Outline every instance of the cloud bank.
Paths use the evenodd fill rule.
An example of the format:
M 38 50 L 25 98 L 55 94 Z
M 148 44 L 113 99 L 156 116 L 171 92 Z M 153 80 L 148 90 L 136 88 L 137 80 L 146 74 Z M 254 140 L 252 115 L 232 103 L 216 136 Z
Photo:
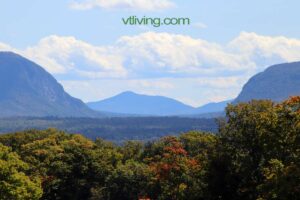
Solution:
M 165 33 L 149 32 L 134 36 L 124 36 L 120 38 L 114 43 L 108 46 L 96 46 L 77 39 L 73 37 L 63 37 L 53 35 L 42 39 L 34 46 L 29 47 L 24 50 L 18 50 L 22 54 L 44 66 L 53 74 L 72 74 L 82 78 L 90 79 L 105 78 L 151 78 L 174 77 L 199 77 L 233 75 L 243 75 L 249 73 L 255 73 L 263 70 L 270 65 L 281 62 L 288 62 L 300 60 L 300 40 L 281 37 L 275 37 L 261 36 L 254 33 L 249 33 L 243 32 L 237 37 L 225 45 L 209 42 L 202 39 L 193 38 L 189 36 Z M 5 49 L 10 45 L 0 44 L 0 48 Z
M 164 33 L 148 32 L 139 35 L 122 37 L 112 44 L 107 46 L 96 46 L 72 37 L 51 36 L 41 39 L 36 45 L 23 49 L 15 49 L 6 44 L 0 43 L 0 50 L 9 50 L 17 52 L 41 65 L 61 80 L 64 84 L 73 94 L 77 94 L 75 85 L 85 83 L 90 86 L 90 91 L 97 87 L 102 91 L 106 88 L 110 88 L 104 95 L 113 95 L 112 92 L 121 92 L 122 88 L 115 83 L 121 84 L 125 90 L 133 90 L 144 93 L 165 95 L 173 97 L 194 105 L 212 101 L 217 101 L 235 97 L 240 91 L 242 86 L 252 75 L 263 70 L 270 65 L 285 62 L 300 61 L 300 40 L 291 38 L 263 36 L 253 33 L 243 32 L 231 41 L 224 45 L 214 43 L 201 39 L 183 35 Z M 93 95 L 87 96 L 85 100 L 95 100 Z

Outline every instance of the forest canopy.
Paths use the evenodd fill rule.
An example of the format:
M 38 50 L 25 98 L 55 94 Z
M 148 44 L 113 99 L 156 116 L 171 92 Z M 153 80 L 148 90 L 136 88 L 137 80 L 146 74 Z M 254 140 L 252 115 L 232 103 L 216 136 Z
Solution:
M 0 136 L 0 199 L 31 200 L 41 199 L 46 200 L 60 199 L 81 200 L 98 200 L 102 199 L 113 200 L 151 199 L 170 200 L 192 199 L 199 200 L 214 200 L 221 199 L 240 200 L 268 200 L 272 199 L 289 200 L 299 199 L 300 193 L 300 97 L 293 97 L 288 100 L 278 104 L 267 100 L 254 100 L 248 103 L 242 103 L 235 105 L 229 105 L 226 110 L 226 118 L 219 121 L 219 132 L 216 134 L 194 131 L 183 134 L 177 137 L 171 136 L 148 142 L 128 141 L 120 146 L 102 139 L 90 140 L 81 135 L 70 134 L 54 129 L 49 129 L 41 131 L 33 130 L 8 134 Z

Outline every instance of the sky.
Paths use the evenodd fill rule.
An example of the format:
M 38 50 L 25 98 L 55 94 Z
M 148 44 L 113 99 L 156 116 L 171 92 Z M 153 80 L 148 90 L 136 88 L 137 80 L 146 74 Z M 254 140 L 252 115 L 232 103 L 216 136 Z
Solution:
M 13 51 L 35 62 L 43 67 L 55 77 L 70 94 L 86 102 L 104 99 L 124 91 L 133 91 L 137 93 L 152 95 L 161 95 L 173 98 L 193 106 L 198 106 L 211 102 L 217 102 L 235 98 L 250 77 L 264 70 L 271 65 L 286 62 L 300 61 L 300 31 L 299 24 L 300 14 L 298 10 L 300 6 L 300 1 L 294 0 L 253 0 L 249 1 L 227 0 L 116 0 L 28 0 L 24 1 L 14 0 L 0 0 L 0 51 Z M 131 16 L 190 18 L 191 22 L 190 26 L 162 26 L 157 28 L 150 26 L 125 26 L 121 20 Z

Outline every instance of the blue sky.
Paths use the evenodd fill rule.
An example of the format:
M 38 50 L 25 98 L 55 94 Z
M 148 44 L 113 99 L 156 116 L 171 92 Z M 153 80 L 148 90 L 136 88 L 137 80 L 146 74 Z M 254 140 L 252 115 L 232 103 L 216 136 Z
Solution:
M 56 77 L 69 93 L 86 101 L 94 101 L 111 96 L 123 91 L 131 90 L 139 93 L 168 96 L 182 101 L 188 104 L 196 106 L 213 101 L 220 101 L 236 97 L 244 84 L 251 76 L 265 69 L 267 66 L 281 62 L 289 62 L 300 60 L 300 43 L 299 12 L 300 2 L 295 0 L 258 0 L 246 1 L 228 0 L 224 1 L 216 0 L 207 1 L 201 0 L 79 0 L 32 0 L 22 1 L 12 0 L 8 1 L 0 0 L 0 51 L 8 50 L 17 52 L 41 65 Z M 123 26 L 121 19 L 130 15 L 156 17 L 189 17 L 193 23 L 189 26 L 167 26 L 158 28 L 135 26 Z

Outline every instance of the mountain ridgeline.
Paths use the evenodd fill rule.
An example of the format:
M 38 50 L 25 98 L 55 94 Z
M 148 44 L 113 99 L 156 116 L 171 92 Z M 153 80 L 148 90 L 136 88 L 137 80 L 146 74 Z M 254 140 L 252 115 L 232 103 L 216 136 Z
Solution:
M 129 114 L 146 115 L 161 115 L 159 116 L 168 115 L 178 115 L 192 112 L 194 108 L 173 99 L 161 96 L 153 96 L 137 94 L 133 92 L 128 91 L 107 99 L 97 102 L 93 102 L 86 104 L 91 108 L 96 110 L 117 113 Z
M 172 116 L 189 115 L 193 116 L 209 113 L 222 112 L 230 101 L 226 101 L 218 103 L 210 103 L 198 108 L 195 108 L 173 99 L 161 96 L 154 96 L 138 94 L 133 92 L 127 91 L 107 99 L 101 101 L 86 103 L 89 107 L 95 110 L 108 112 L 125 114 L 153 116 Z
M 181 115 L 195 117 L 213 118 L 215 117 L 222 116 L 226 107 L 229 103 L 247 102 L 253 99 L 268 99 L 277 102 L 283 101 L 284 100 L 291 96 L 295 96 L 300 95 L 300 62 L 295 62 L 293 63 L 288 63 L 276 65 L 269 67 L 265 71 L 254 76 L 246 83 L 238 97 L 234 100 L 230 100 L 216 103 L 210 103 L 198 108 L 191 107 L 180 102 L 172 99 L 160 96 L 154 96 L 142 95 L 131 92 L 126 92 L 104 100 L 96 102 L 88 103 L 89 107 L 96 110 L 101 111 L 132 114 L 141 115 L 166 116 L 172 115 L 176 116 Z
M 0 52 L 0 111 L 0 117 L 23 116 L 52 116 L 65 117 L 69 116 L 76 117 L 83 117 L 100 116 L 97 112 L 89 109 L 81 100 L 74 98 L 65 92 L 63 88 L 51 75 L 38 65 L 16 54 L 9 52 Z
M 269 67 L 265 71 L 254 76 L 245 84 L 242 91 L 239 96 L 235 99 L 235 103 L 241 102 L 245 102 L 249 101 L 253 99 L 267 99 L 279 102 L 284 100 L 291 96 L 295 96 L 300 95 L 300 62 L 295 62 L 291 63 L 288 63 L 276 65 Z

